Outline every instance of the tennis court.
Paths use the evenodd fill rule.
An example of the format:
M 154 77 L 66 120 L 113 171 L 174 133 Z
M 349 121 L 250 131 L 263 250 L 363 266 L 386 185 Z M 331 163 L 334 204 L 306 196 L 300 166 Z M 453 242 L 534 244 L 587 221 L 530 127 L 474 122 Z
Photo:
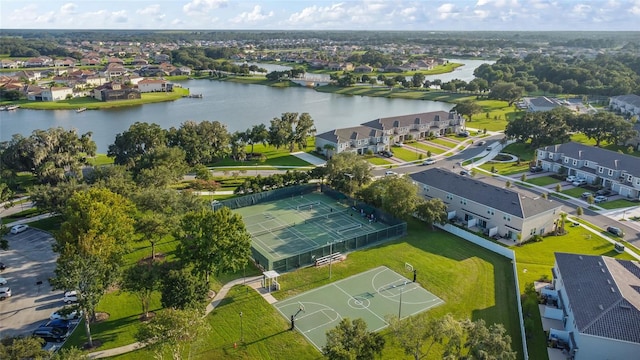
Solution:
M 430 309 L 444 303 L 441 299 L 407 278 L 386 267 L 381 266 L 273 304 L 285 318 L 290 321 L 293 315 L 296 330 L 301 332 L 317 349 L 322 349 L 326 342 L 326 331 L 336 327 L 343 318 L 348 318 L 352 319 L 361 318 L 366 321 L 369 331 L 378 331 L 388 326 L 384 316 L 390 315 L 404 318 Z M 408 270 L 407 275 L 414 276 Z
M 320 193 L 311 193 L 239 208 L 234 211 L 242 215 L 247 229 L 252 236 L 252 248 L 256 262 L 268 270 L 286 271 L 301 266 L 313 263 L 315 259 L 337 252 L 347 252 L 373 242 L 391 237 L 386 231 L 390 226 L 378 221 L 375 211 L 367 213 L 333 199 Z M 404 234 L 404 228 L 401 228 L 399 235 Z

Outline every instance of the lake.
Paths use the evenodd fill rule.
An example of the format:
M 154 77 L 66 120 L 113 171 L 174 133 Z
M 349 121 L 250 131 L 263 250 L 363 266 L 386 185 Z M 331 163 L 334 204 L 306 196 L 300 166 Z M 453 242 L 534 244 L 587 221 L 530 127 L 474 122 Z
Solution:
M 219 121 L 227 125 L 229 132 L 244 130 L 256 124 L 263 123 L 269 125 L 271 119 L 278 117 L 285 112 L 308 112 L 314 120 L 318 133 L 341 127 L 354 126 L 376 118 L 442 110 L 447 111 L 453 108 L 452 104 L 430 101 L 380 98 L 322 93 L 306 88 L 275 88 L 266 86 L 243 84 L 210 80 L 189 80 L 178 82 L 184 87 L 190 89 L 191 93 L 204 95 L 202 99 L 183 98 L 177 101 L 122 108 L 87 111 L 77 113 L 73 110 L 21 110 L 0 112 L 0 141 L 9 140 L 13 134 L 21 134 L 27 137 L 34 130 L 54 127 L 75 128 L 81 133 L 91 131 L 100 153 L 106 153 L 109 145 L 113 143 L 116 135 L 126 130 L 135 122 L 158 123 L 162 128 L 178 127 L 186 120 L 203 121 Z M 471 64 L 468 69 L 455 71 L 450 74 L 441 74 L 439 78 L 443 80 L 443 75 L 472 74 L 466 81 L 473 79 Z M 450 60 L 457 62 L 472 62 L 475 67 L 487 61 L 473 60 Z M 464 80 L 461 76 L 455 76 Z

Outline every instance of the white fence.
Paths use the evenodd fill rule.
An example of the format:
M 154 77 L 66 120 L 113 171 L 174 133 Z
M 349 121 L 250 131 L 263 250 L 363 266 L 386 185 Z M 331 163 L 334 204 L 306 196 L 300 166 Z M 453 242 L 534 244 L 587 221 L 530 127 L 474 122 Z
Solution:
M 523 349 L 522 349 L 525 360 L 529 359 L 528 354 L 526 336 L 524 326 L 524 321 L 520 294 L 518 276 L 515 253 L 511 250 L 506 248 L 491 241 L 485 239 L 475 234 L 450 224 L 441 225 L 435 224 L 438 227 L 450 233 L 491 251 L 506 257 L 512 261 L 512 266 L 514 277 L 514 284 L 520 323 L 521 336 L 523 345 Z

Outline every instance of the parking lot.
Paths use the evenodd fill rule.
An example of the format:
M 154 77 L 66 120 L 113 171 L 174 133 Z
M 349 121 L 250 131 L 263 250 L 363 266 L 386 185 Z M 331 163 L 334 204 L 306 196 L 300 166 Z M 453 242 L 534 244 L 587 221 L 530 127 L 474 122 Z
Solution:
M 6 236 L 9 243 L 9 250 L 0 252 L 0 259 L 7 267 L 0 275 L 8 280 L 7 286 L 12 289 L 12 297 L 0 302 L 0 337 L 12 336 L 29 334 L 36 328 L 49 318 L 50 314 L 64 305 L 62 301 L 62 291 L 52 291 L 48 279 L 54 276 L 56 255 L 51 249 L 55 241 L 49 233 L 36 229 L 30 228 L 18 234 L 10 234 Z

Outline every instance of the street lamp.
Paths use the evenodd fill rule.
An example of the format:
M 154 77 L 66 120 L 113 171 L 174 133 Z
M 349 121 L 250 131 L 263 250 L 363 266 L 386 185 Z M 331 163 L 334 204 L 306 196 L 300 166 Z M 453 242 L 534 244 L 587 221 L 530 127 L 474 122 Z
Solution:
M 243 312 L 241 312 L 239 313 L 240 319 L 240 329 L 241 337 L 240 341 L 242 342 L 244 341 L 243 336 Z
M 328 242 L 328 243 L 330 246 L 330 253 L 329 255 L 330 259 L 329 263 L 330 281 L 332 277 L 332 263 L 333 253 L 332 248 L 333 242 Z
M 402 299 L 402 293 L 403 295 L 405 285 L 409 282 L 405 280 L 402 286 L 400 297 L 399 305 L 399 309 L 398 318 L 401 319 L 401 315 Z

